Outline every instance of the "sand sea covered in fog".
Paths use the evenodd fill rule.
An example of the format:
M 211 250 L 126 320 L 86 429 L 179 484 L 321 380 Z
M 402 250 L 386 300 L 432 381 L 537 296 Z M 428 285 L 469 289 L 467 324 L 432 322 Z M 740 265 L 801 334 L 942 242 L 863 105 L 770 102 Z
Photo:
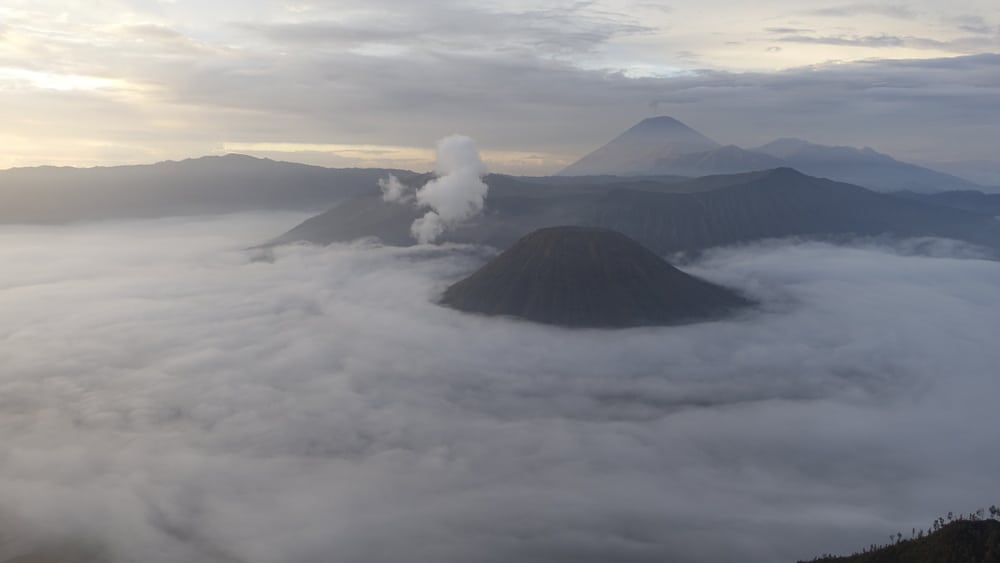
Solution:
M 948 241 L 862 242 L 850 247 L 786 240 L 712 251 L 683 270 L 743 290 L 764 305 L 726 321 L 621 331 L 569 330 L 458 313 L 433 303 L 442 289 L 482 264 L 493 251 L 475 247 L 285 246 L 264 254 L 244 249 L 302 218 L 289 213 L 50 227 L 1 226 L 0 321 L 0 426 L 6 447 L 0 456 L 0 497 L 7 553 L 45 542 L 71 540 L 100 545 L 115 559 L 144 561 L 341 562 L 440 561 L 788 561 L 867 544 L 888 533 L 922 524 L 947 507 L 977 507 L 995 489 L 1000 463 L 997 398 L 1000 264 L 979 259 L 974 248 Z

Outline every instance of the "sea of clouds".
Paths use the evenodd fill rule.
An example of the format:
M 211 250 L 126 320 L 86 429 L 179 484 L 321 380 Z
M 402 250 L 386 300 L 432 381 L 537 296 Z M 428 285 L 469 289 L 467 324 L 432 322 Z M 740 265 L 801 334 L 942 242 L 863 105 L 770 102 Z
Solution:
M 433 302 L 446 285 L 480 266 L 491 251 L 472 247 L 287 246 L 268 251 L 245 249 L 298 222 L 298 215 L 267 214 L 50 227 L 0 226 L 0 512 L 0 556 L 61 551 L 118 561 L 284 563 L 496 562 L 789 562 L 827 552 L 849 552 L 929 522 L 948 510 L 967 511 L 998 502 L 1000 385 L 1000 264 L 978 259 L 974 248 L 931 239 L 894 245 L 869 241 L 850 247 L 788 240 L 714 251 L 683 266 L 689 272 L 739 289 L 762 301 L 761 307 L 727 321 L 622 331 L 570 330 L 457 313 Z

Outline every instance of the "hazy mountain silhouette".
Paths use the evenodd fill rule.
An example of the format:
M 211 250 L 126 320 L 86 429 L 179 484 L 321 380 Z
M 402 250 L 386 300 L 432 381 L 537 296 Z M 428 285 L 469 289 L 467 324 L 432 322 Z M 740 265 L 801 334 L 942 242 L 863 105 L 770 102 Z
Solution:
M 883 191 L 910 190 L 918 192 L 932 192 L 948 190 L 966 190 L 978 186 L 961 178 L 898 160 L 868 147 L 861 149 L 844 146 L 825 146 L 794 138 L 783 138 L 752 150 L 781 159 L 788 165 L 806 174 L 834 179 Z
M 645 181 L 666 184 L 676 183 L 690 180 L 690 176 L 673 174 L 654 174 L 622 176 L 604 174 L 606 175 L 587 175 L 577 176 L 567 175 L 545 176 L 516 176 L 519 180 L 535 184 L 562 186 L 603 185 L 618 183 L 626 183 L 638 181 Z
M 960 239 L 1000 250 L 1000 223 L 991 216 L 875 192 L 856 186 L 810 177 L 789 168 L 761 172 L 706 177 L 680 182 L 663 183 L 640 179 L 623 179 L 607 184 L 538 185 L 508 176 L 492 175 L 484 179 L 490 187 L 483 216 L 444 234 L 444 241 L 486 244 L 505 249 L 526 234 L 539 228 L 556 225 L 594 226 L 620 231 L 661 255 L 770 238 L 794 236 L 836 239 L 853 236 L 933 236 Z M 376 236 L 389 245 L 414 245 L 408 226 L 419 213 L 410 206 L 383 202 L 378 193 L 371 193 L 310 219 L 272 242 L 279 243 L 302 241 L 325 244 Z
M 983 214 L 994 216 L 1000 216 L 1000 194 L 990 194 L 974 191 L 953 191 L 931 194 L 924 194 L 913 192 L 900 192 L 895 195 L 907 198 Z
M 670 116 L 645 119 L 613 140 L 561 171 L 559 175 L 644 175 L 657 174 L 691 176 L 740 173 L 789 166 L 811 175 L 855 184 L 882 191 L 911 190 L 921 192 L 982 188 L 983 187 L 958 177 L 897 160 L 868 148 L 834 147 L 819 145 L 798 139 L 786 138 L 749 150 L 732 145 L 723 146 Z
M 980 160 L 967 160 L 965 161 L 922 163 L 925 167 L 955 176 L 979 185 L 994 187 L 990 191 L 995 192 L 1000 191 L 1000 161 Z
M 622 327 L 670 324 L 714 317 L 751 303 L 736 293 L 684 273 L 625 235 L 610 230 L 569 226 L 546 228 L 529 234 L 470 276 L 448 288 L 441 299 L 442 304 L 464 311 L 493 315 L 515 316 L 538 322 L 577 327 Z
M 91 220 L 224 213 L 253 210 L 321 210 L 345 199 L 370 191 L 379 177 L 391 172 L 401 175 L 413 173 L 381 169 L 333 169 L 237 155 L 227 155 L 145 165 L 87 168 L 51 167 L 19 168 L 0 171 L 0 223 L 56 223 Z
M 673 155 L 658 159 L 651 172 L 655 173 L 674 174 L 695 177 L 709 175 L 741 173 L 743 172 L 776 168 L 785 165 L 782 160 L 766 154 L 746 150 L 734 145 L 728 145 L 708 151 L 690 154 Z
M 559 175 L 577 176 L 590 175 L 629 175 L 658 173 L 658 163 L 675 156 L 707 152 L 721 147 L 718 143 L 671 117 L 662 116 L 643 120 L 607 144 L 589 154 L 562 170 Z

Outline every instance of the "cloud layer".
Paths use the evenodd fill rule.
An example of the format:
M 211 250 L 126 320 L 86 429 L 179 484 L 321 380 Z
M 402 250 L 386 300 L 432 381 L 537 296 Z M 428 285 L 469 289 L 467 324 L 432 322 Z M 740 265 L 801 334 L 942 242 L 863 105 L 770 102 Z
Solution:
M 943 511 L 972 509 L 995 500 L 1000 459 L 995 447 L 999 314 L 1000 264 L 980 260 L 965 246 L 939 241 L 890 248 L 872 243 L 852 248 L 788 241 L 714 252 L 685 269 L 749 292 L 766 303 L 760 310 L 729 321 L 659 329 L 571 331 L 457 313 L 432 303 L 443 287 L 483 262 L 485 250 L 474 248 L 286 247 L 261 256 L 240 249 L 297 220 L 287 216 L 249 216 L 55 228 L 0 227 L 0 306 L 6 313 L 0 321 L 0 427 L 6 450 L 0 458 L 0 507 L 24 545 L 70 536 L 98 541 L 119 557 L 146 561 L 343 562 L 444 561 L 789 561 L 830 551 L 848 551 L 928 521 Z

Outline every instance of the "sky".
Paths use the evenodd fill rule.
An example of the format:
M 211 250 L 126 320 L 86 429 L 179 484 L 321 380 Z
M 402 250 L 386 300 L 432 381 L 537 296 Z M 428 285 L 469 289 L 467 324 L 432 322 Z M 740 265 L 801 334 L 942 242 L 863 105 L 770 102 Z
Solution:
M 1000 266 L 960 243 L 930 239 L 892 243 L 859 240 L 850 248 L 787 239 L 712 251 L 683 269 L 753 296 L 761 306 L 725 320 L 681 326 L 608 331 L 567 329 L 460 313 L 434 304 L 443 287 L 480 266 L 493 252 L 479 247 L 286 246 L 265 252 L 245 248 L 303 218 L 301 214 L 273 213 L 50 226 L 0 225 L 0 358 L 0 426 L 4 431 L 0 470 L 0 559 L 32 549 L 73 550 L 72 561 L 91 548 L 117 561 L 227 563 L 391 563 L 417 561 L 490 563 L 795 561 L 826 553 L 847 553 L 930 522 L 949 511 L 966 513 L 997 502 L 1000 455 L 996 445 L 1000 315 Z
M 550 173 L 592 150 L 644 117 L 670 114 L 721 142 L 751 147 L 788 135 L 823 143 L 873 147 L 905 159 L 924 161 L 997 159 L 995 130 L 1000 129 L 1000 6 L 993 0 L 915 1 L 687 0 L 460 1 L 456 0 L 4 0 L 0 12 L 0 168 L 46 164 L 86 166 L 137 163 L 236 152 L 335 166 L 390 166 L 429 170 L 433 141 L 454 133 L 477 138 L 493 172 Z

